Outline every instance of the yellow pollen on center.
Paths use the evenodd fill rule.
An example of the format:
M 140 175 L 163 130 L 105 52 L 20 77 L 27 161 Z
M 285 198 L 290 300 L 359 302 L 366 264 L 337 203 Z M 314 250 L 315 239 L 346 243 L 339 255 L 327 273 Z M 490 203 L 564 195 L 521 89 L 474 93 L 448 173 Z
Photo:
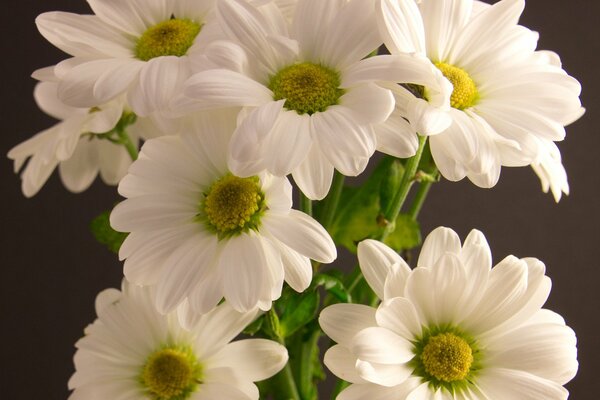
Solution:
M 339 73 L 325 66 L 307 62 L 287 66 L 271 77 L 268 86 L 272 91 L 274 95 L 274 100 L 280 100 L 285 99 L 285 105 L 286 109 L 296 111 L 299 115 L 306 114 L 312 115 L 317 112 L 323 112 L 330 106 L 337 104 L 340 97 L 344 94 L 344 90 L 340 88 L 341 81 Z
M 184 56 L 193 44 L 196 37 L 201 30 L 201 25 L 193 21 L 186 19 L 170 19 L 151 27 L 143 33 L 136 43 L 135 52 L 135 56 L 139 59 L 145 61 L 162 56 Z
M 462 69 L 452 65 L 441 62 L 438 62 L 434 64 L 453 85 L 453 91 L 451 97 L 451 106 L 456 109 L 463 110 L 473 106 L 477 101 L 479 97 L 479 94 L 475 83 L 468 73 Z
M 165 348 L 150 355 L 147 360 L 140 377 L 140 381 L 152 399 L 159 400 L 182 400 L 187 398 L 194 391 L 200 378 L 201 373 L 201 369 L 192 353 L 175 348 Z
M 443 333 L 430 337 L 421 354 L 421 361 L 427 373 L 441 381 L 448 382 L 458 381 L 464 379 L 469 373 L 474 360 L 472 349 L 466 340 L 452 333 Z
M 258 177 L 240 178 L 233 175 L 227 175 L 212 184 L 207 193 L 203 203 L 204 212 L 208 222 L 219 234 L 232 234 L 239 233 L 248 229 L 257 229 L 261 213 L 264 209 L 264 195 L 261 190 L 260 183 Z

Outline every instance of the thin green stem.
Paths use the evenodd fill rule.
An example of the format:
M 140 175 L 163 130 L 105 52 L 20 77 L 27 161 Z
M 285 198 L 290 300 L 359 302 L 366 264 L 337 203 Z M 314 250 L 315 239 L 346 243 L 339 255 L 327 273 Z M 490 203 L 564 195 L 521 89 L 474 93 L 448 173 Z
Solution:
M 341 195 L 345 179 L 345 176 L 340 173 L 336 170 L 333 179 L 332 185 L 329 193 L 325 201 L 324 209 L 321 214 L 321 223 L 325 229 L 329 229 L 334 220 L 335 214 Z
M 287 400 L 291 399 L 294 400 L 301 400 L 301 398 L 298 391 L 289 360 L 288 361 L 283 370 L 276 375 L 280 378 L 278 380 L 282 387 L 282 392 L 273 393 L 276 399 Z M 282 346 L 286 347 L 285 339 L 281 334 L 279 323 L 279 318 L 273 306 L 268 312 L 266 316 L 267 318 L 266 322 L 272 332 L 273 339 L 277 340 Z M 285 394 L 285 396 L 279 397 L 279 394 Z
M 300 211 L 301 211 L 311 216 L 313 215 L 313 207 L 312 200 L 311 200 L 305 195 L 300 190 Z
M 405 165 L 405 170 L 400 183 L 399 188 L 390 204 L 390 207 L 385 211 L 384 216 L 388 223 L 381 235 L 380 240 L 383 241 L 392 233 L 395 226 L 394 222 L 395 222 L 408 195 L 410 188 L 414 182 L 414 178 L 417 171 L 422 154 L 426 143 L 427 137 L 423 136 L 419 136 L 419 147 L 416 154 L 412 157 L 408 159 Z
M 320 329 L 318 328 L 312 331 L 308 339 L 302 343 L 300 351 L 300 360 L 299 383 L 302 396 L 305 399 L 310 398 L 310 391 L 314 385 L 313 380 L 314 371 L 313 362 L 313 356 L 316 350 L 321 333 Z
M 131 139 L 127 133 L 124 128 L 116 129 L 120 144 L 124 145 L 129 155 L 133 161 L 137 160 L 138 156 L 138 149 Z
M 419 187 L 408 213 L 412 219 L 416 220 L 421 210 L 433 183 L 434 182 L 430 180 L 420 182 Z

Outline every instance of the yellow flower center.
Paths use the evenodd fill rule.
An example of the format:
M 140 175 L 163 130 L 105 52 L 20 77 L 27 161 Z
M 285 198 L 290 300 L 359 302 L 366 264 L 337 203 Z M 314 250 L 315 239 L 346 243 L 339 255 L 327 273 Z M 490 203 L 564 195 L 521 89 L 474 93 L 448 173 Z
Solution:
M 467 72 L 460 68 L 442 62 L 438 62 L 434 64 L 453 85 L 453 91 L 451 97 L 451 106 L 456 109 L 463 110 L 473 106 L 477 101 L 479 97 L 479 94 L 475 83 Z
M 339 73 L 327 67 L 321 65 L 307 62 L 287 66 L 278 72 L 278 73 L 271 77 L 268 86 L 274 94 L 274 100 L 286 100 L 285 105 L 286 109 L 296 111 L 299 115 L 306 114 L 312 115 L 317 112 L 324 112 L 330 105 L 335 105 L 343 94 L 344 90 L 339 87 L 341 83 Z
M 189 397 L 196 388 L 201 379 L 202 373 L 202 369 L 192 351 L 185 348 L 173 347 L 162 349 L 150 355 L 146 361 L 140 377 L 140 381 L 150 397 L 155 400 L 183 400 Z
M 233 175 L 227 175 L 213 183 L 204 197 L 203 208 L 209 226 L 221 235 L 229 236 L 253 229 L 257 229 L 259 225 L 261 216 L 265 208 L 264 198 L 258 177 L 240 178 Z
M 424 368 L 426 372 L 440 381 L 447 382 L 459 381 L 465 378 L 469 373 L 474 360 L 472 348 L 467 341 L 454 333 L 446 332 L 430 337 L 420 357 Z
M 135 56 L 139 59 L 145 61 L 162 56 L 176 56 L 180 57 L 186 54 L 189 49 L 193 44 L 196 37 L 199 33 L 201 29 L 201 25 L 188 19 L 172 19 L 162 22 L 146 30 L 138 40 L 135 49 Z

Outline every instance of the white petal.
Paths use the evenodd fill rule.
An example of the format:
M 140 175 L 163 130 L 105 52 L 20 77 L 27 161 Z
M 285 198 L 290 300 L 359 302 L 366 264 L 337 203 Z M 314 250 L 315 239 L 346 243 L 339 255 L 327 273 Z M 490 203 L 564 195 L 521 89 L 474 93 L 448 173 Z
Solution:
M 97 175 L 99 170 L 98 161 L 98 153 L 94 142 L 83 138 L 79 141 L 75 150 L 70 158 L 60 163 L 59 168 L 60 177 L 64 185 L 71 191 L 77 193 L 86 190 L 92 183 Z
M 373 327 L 377 325 L 375 317 L 375 309 L 366 305 L 341 303 L 326 307 L 321 313 L 319 317 L 319 323 L 324 332 L 334 341 L 343 345 L 349 347 L 354 336 L 360 331 L 368 327 Z
M 414 378 L 409 378 L 404 384 L 393 387 L 386 387 L 370 383 L 364 384 L 354 384 L 343 391 L 340 394 L 337 398 L 339 400 L 363 400 L 367 399 L 372 400 L 392 400 L 405 399 L 408 394 L 416 387 L 419 386 L 420 379 Z
M 279 344 L 273 341 L 264 339 L 248 339 L 237 341 L 229 344 L 207 361 L 211 367 L 229 366 L 241 376 L 252 381 L 260 381 L 271 377 L 281 370 L 287 362 L 288 357 L 286 348 Z
M 263 289 L 267 278 L 266 273 L 267 263 L 264 251 L 259 238 L 253 234 L 244 234 L 228 240 L 222 252 L 218 267 L 223 273 L 225 298 L 236 310 L 243 311 L 247 311 L 255 308 L 262 297 Z
M 229 148 L 229 164 L 234 174 L 242 177 L 255 175 L 261 171 L 265 166 L 264 158 L 267 151 L 265 144 L 268 140 L 274 125 L 282 113 L 283 106 L 285 101 L 281 100 L 274 102 L 269 102 L 257 108 L 248 114 L 243 120 L 234 133 Z
M 54 82 L 40 82 L 35 86 L 34 93 L 34 97 L 37 105 L 42 111 L 59 120 L 64 120 L 76 114 L 87 112 L 83 109 L 71 107 L 61 102 L 58 98 L 58 85 Z
M 496 368 L 487 368 L 477 379 L 477 383 L 482 392 L 488 397 L 492 399 L 505 399 L 516 398 L 524 400 L 537 400 L 541 399 L 554 400 L 566 400 L 568 396 L 568 391 L 560 385 L 555 382 L 543 379 L 529 373 L 515 370 Z
M 425 33 L 420 11 L 417 5 L 414 1 L 378 0 L 376 4 L 376 13 L 378 21 L 378 28 L 386 46 L 392 54 L 403 53 L 413 53 L 417 52 L 422 54 L 426 51 L 425 42 Z
M 105 22 L 129 34 L 139 37 L 150 27 L 169 19 L 173 12 L 173 0 L 130 0 L 126 2 L 118 0 L 87 0 L 93 11 L 97 15 Z
M 333 179 L 334 167 L 323 154 L 317 144 L 314 141 L 305 159 L 292 173 L 294 180 L 302 192 L 311 200 L 322 200 L 328 193 Z
M 176 308 L 185 298 L 189 296 L 192 289 L 200 282 L 207 277 L 211 270 L 216 247 L 216 239 L 213 235 L 200 238 L 198 237 L 193 237 L 172 253 L 165 263 L 162 276 L 159 280 L 157 287 L 156 304 L 158 311 L 165 314 Z
M 208 108 L 213 108 L 233 106 L 260 106 L 266 103 L 273 101 L 273 93 L 267 88 L 261 84 L 239 73 L 222 69 L 203 71 L 192 76 L 186 83 L 184 94 L 189 97 L 198 101 L 199 107 Z
M 406 158 L 411 157 L 416 153 L 419 144 L 418 137 L 415 131 L 411 126 L 399 113 L 395 112 L 383 123 L 375 125 L 374 128 L 377 140 L 377 150 L 384 153 L 400 158 Z
M 334 244 L 331 238 L 327 232 L 319 223 L 309 216 L 297 210 L 292 209 L 287 215 L 276 213 L 270 213 L 264 216 L 262 220 L 263 226 L 279 241 L 301 254 L 317 261 L 324 263 L 330 263 L 336 258 L 337 252 Z
M 347 348 L 341 345 L 334 345 L 325 353 L 323 362 L 331 372 L 338 377 L 346 381 L 354 383 L 363 383 L 365 382 L 357 373 L 355 366 L 357 359 Z
M 378 241 L 367 239 L 359 243 L 357 248 L 359 263 L 362 272 L 367 282 L 381 300 L 384 298 L 384 285 L 387 275 L 390 273 L 392 264 L 399 263 L 403 263 L 402 258 L 393 250 L 384 244 Z
M 348 90 L 339 100 L 339 104 L 351 109 L 356 122 L 360 124 L 371 124 L 384 122 L 390 115 L 394 109 L 394 98 L 391 92 L 383 88 L 372 83 L 368 83 Z
M 229 400 L 254 400 L 241 390 L 232 386 L 233 385 L 222 383 L 205 383 L 200 386 L 198 390 L 191 395 L 190 400 L 213 400 L 216 398 L 225 398 Z
M 379 326 L 389 329 L 408 340 L 413 340 L 422 333 L 422 325 L 415 309 L 411 302 L 407 299 L 398 297 L 388 300 L 381 304 L 376 313 L 376 319 Z
M 314 0 L 306 0 L 298 2 L 294 15 L 292 27 L 293 37 L 299 42 L 302 58 L 313 60 L 317 60 L 322 46 L 325 35 L 334 18 L 339 12 L 346 2 L 346 0 L 332 0 L 328 1 Z
M 36 24 L 41 34 L 54 45 L 67 53 L 77 57 L 113 58 L 129 58 L 133 56 L 134 41 L 124 35 L 102 21 L 97 16 L 81 15 L 63 12 L 49 12 L 39 15 L 36 19 Z
M 360 331 L 352 338 L 351 345 L 351 352 L 356 355 L 358 359 L 370 362 L 382 364 L 402 364 L 411 360 L 414 356 L 412 343 L 393 332 L 387 329 L 379 327 L 369 327 Z
M 410 376 L 414 369 L 406 364 L 397 364 L 389 365 L 372 363 L 360 360 L 357 360 L 356 367 L 359 374 L 364 380 L 384 386 L 391 387 L 401 384 Z
M 353 0 L 346 3 L 333 18 L 324 35 L 317 40 L 323 41 L 316 55 L 318 60 L 322 60 L 327 64 L 341 69 L 358 61 L 367 56 L 381 45 L 382 41 L 377 30 L 373 2 L 371 1 Z M 347 28 L 352 25 L 352 29 Z
M 451 229 L 443 227 L 437 228 L 428 235 L 424 242 L 419 256 L 418 267 L 428 268 L 433 266 L 442 255 L 447 252 L 459 255 L 461 250 L 461 244 L 460 239 L 456 233 Z
M 313 273 L 311 263 L 309 258 L 301 255 L 297 252 L 286 246 L 281 246 L 281 256 L 283 265 L 285 272 L 285 280 L 296 292 L 302 292 L 307 289 L 311 282 Z
M 310 118 L 307 114 L 299 115 L 294 111 L 284 111 L 279 116 L 269 135 L 268 142 L 265 147 L 270 150 L 266 152 L 265 157 L 267 168 L 270 172 L 278 176 L 285 176 L 289 174 L 299 166 L 307 157 L 310 150 L 312 141 L 310 131 Z
M 435 61 L 446 61 L 452 44 L 455 39 L 456 35 L 467 23 L 471 15 L 473 1 L 452 0 L 434 1 L 429 0 L 421 3 L 421 13 L 423 20 L 425 32 L 427 32 L 426 39 L 427 53 L 430 58 Z

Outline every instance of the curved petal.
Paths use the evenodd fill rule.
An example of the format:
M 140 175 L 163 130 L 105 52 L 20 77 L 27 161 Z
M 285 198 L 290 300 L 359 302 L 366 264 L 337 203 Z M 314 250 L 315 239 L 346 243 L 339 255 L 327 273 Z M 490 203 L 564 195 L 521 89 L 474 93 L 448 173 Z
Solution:
M 376 5 L 376 14 L 378 21 L 378 28 L 386 46 L 392 54 L 403 53 L 415 53 L 425 54 L 426 49 L 425 42 L 425 33 L 422 19 L 420 11 L 417 5 L 414 1 L 406 0 L 377 0 Z
M 355 356 L 345 347 L 341 345 L 334 345 L 326 351 L 323 362 L 331 372 L 338 377 L 346 381 L 354 383 L 364 383 L 365 381 L 358 374 L 355 367 L 357 360 Z
M 312 200 L 322 200 L 328 193 L 333 179 L 334 167 L 323 154 L 314 141 L 306 157 L 297 168 L 292 171 L 293 178 L 300 189 L 306 196 Z
M 369 327 L 360 331 L 352 338 L 351 345 L 351 352 L 356 355 L 358 359 L 374 363 L 390 365 L 397 364 L 403 364 L 409 361 L 415 356 L 412 343 L 393 332 L 387 329 L 379 327 Z
M 484 373 L 478 376 L 477 383 L 482 392 L 488 397 L 492 399 L 503 399 L 516 398 L 524 400 L 537 400 L 541 399 L 556 400 L 566 400 L 568 396 L 568 391 L 557 383 L 552 381 L 541 378 L 529 373 L 521 371 L 499 368 L 487 368 Z
M 461 244 L 459 236 L 451 229 L 443 227 L 438 227 L 428 235 L 424 242 L 419 256 L 418 267 L 429 268 L 434 266 L 439 258 L 444 254 L 448 252 L 457 255 L 459 255 L 461 251 Z
M 211 368 L 217 368 L 221 366 L 231 368 L 241 376 L 252 381 L 260 381 L 271 377 L 281 370 L 287 362 L 288 358 L 287 348 L 273 341 L 264 339 L 247 339 L 230 343 L 208 360 L 206 362 L 210 364 Z
M 325 308 L 320 314 L 319 319 L 319 323 L 324 332 L 334 341 L 343 345 L 349 347 L 354 336 L 360 331 L 369 327 L 377 326 L 375 315 L 376 309 L 365 305 L 340 303 Z
M 312 259 L 324 263 L 330 263 L 336 258 L 337 252 L 333 241 L 325 229 L 315 220 L 309 216 L 297 210 L 291 209 L 288 214 L 270 213 L 264 216 L 262 220 L 263 227 L 270 232 L 275 239 L 288 246 L 299 253 Z
M 367 282 L 381 300 L 384 298 L 384 285 L 386 278 L 390 272 L 393 263 L 405 264 L 399 254 L 381 242 L 372 239 L 368 239 L 360 242 L 357 247 L 357 251 L 360 268 Z
M 105 22 L 124 32 L 138 37 L 151 27 L 170 18 L 173 12 L 173 0 L 131 0 L 127 1 L 115 0 L 86 0 L 96 15 Z

